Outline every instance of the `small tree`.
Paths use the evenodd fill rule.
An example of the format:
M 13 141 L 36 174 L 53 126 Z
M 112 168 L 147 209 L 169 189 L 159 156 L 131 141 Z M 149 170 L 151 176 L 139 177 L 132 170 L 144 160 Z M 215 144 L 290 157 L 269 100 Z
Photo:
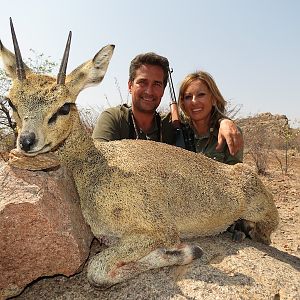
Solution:
M 97 119 L 101 111 L 103 111 L 103 108 L 95 107 L 97 108 L 92 107 L 94 108 L 80 108 L 79 111 L 81 121 L 85 128 L 87 132 L 91 135 L 92 135 L 96 122 Z
M 258 174 L 262 175 L 266 175 L 267 171 L 268 161 L 268 152 L 270 148 L 270 144 L 269 143 L 267 138 L 266 140 L 266 132 L 264 128 L 260 126 L 253 128 L 251 128 L 251 132 L 248 132 L 246 136 L 245 137 L 245 144 L 247 144 L 248 148 L 248 152 L 252 158 L 255 164 Z
M 7 92 L 9 88 L 11 80 L 5 75 L 4 70 L 0 69 L 0 140 L 0 150 L 10 150 L 14 148 L 15 140 L 17 135 L 16 128 L 16 124 L 12 117 L 12 113 L 10 107 L 8 103 L 8 97 L 4 96 Z
M 234 119 L 238 118 L 239 115 L 243 106 L 242 104 L 235 104 L 231 101 L 227 101 L 226 110 L 226 115 L 232 119 Z
M 296 141 L 298 136 L 300 132 L 300 129 L 295 129 L 291 128 L 289 124 L 289 120 L 287 119 L 285 124 L 280 128 L 280 137 L 279 135 L 284 152 L 284 157 L 282 158 L 275 152 L 273 152 L 276 159 L 279 164 L 282 174 L 287 175 L 293 163 L 291 152 L 292 151 L 296 151 Z

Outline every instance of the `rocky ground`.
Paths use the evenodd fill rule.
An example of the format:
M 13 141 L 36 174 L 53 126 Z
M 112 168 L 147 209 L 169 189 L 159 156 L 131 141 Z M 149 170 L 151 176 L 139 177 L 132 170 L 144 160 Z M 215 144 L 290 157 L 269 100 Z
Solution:
M 299 153 L 292 157 L 293 163 L 287 175 L 282 175 L 278 164 L 274 157 L 270 157 L 270 161 L 267 175 L 261 178 L 273 193 L 280 215 L 280 225 L 272 237 L 272 244 L 267 246 L 248 240 L 241 243 L 232 242 L 229 234 L 225 233 L 215 237 L 202 238 L 197 240 L 203 249 L 205 254 L 202 258 L 188 266 L 167 268 L 147 272 L 127 282 L 116 286 L 104 292 L 98 291 L 91 287 L 86 279 L 86 270 L 69 278 L 62 276 L 40 279 L 25 289 L 23 293 L 14 299 L 139 299 L 236 299 L 300 299 L 300 157 Z M 91 249 L 92 254 L 101 250 L 95 241 Z M 248 157 L 245 161 L 252 164 Z

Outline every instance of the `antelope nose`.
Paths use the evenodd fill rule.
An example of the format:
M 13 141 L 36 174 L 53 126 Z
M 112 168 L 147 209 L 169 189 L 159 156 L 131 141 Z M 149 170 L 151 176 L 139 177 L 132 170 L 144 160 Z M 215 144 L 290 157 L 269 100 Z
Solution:
M 21 149 L 25 151 L 26 152 L 28 152 L 33 144 L 35 143 L 36 139 L 35 133 L 31 132 L 26 131 L 28 132 L 24 132 L 20 135 L 19 142 Z

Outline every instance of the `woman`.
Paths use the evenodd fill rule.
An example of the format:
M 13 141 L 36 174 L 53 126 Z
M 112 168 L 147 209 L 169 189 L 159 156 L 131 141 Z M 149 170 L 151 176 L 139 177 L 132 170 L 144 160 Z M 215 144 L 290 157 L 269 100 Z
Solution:
M 218 135 L 220 120 L 225 117 L 225 108 L 226 102 L 220 92 L 213 78 L 206 72 L 200 71 L 187 75 L 184 79 L 180 87 L 179 94 L 179 106 L 183 113 L 183 121 L 185 134 L 188 138 L 189 143 L 188 148 L 193 151 L 205 154 L 207 156 L 220 162 L 231 164 L 242 162 L 243 156 L 243 150 L 241 150 L 234 156 L 230 155 L 227 144 L 224 144 L 223 148 L 220 152 L 215 149 L 218 142 Z

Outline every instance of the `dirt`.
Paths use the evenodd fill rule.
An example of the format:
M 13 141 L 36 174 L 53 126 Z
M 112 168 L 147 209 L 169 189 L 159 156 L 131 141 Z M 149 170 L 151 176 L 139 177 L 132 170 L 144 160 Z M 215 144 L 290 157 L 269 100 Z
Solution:
M 22 294 L 14 298 L 19 300 L 24 299 L 172 299 L 263 299 L 300 299 L 300 184 L 300 154 L 296 153 L 292 158 L 292 164 L 287 175 L 282 174 L 279 164 L 274 157 L 270 155 L 267 175 L 260 177 L 273 194 L 280 216 L 280 225 L 272 237 L 272 245 L 266 246 L 247 239 L 241 243 L 236 243 L 232 241 L 229 233 L 224 233 L 218 236 L 196 239 L 204 251 L 203 257 L 187 266 L 174 267 L 159 269 L 144 273 L 129 281 L 113 287 L 105 291 L 99 291 L 90 286 L 86 278 L 86 268 L 79 274 L 69 278 L 62 276 L 40 279 L 26 288 Z M 95 241 L 92 246 L 91 255 L 100 250 L 99 246 Z M 253 165 L 250 158 L 246 156 L 245 162 Z

